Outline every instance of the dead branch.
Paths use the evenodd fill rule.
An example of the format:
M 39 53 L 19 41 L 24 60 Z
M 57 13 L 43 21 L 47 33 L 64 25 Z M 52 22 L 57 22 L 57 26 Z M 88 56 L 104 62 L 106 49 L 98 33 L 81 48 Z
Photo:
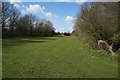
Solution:
M 98 41 L 98 45 L 102 44 L 101 43 L 106 45 L 108 49 L 108 51 L 110 51 L 114 57 L 115 53 L 113 51 L 113 42 L 110 46 L 106 41 L 100 40 Z

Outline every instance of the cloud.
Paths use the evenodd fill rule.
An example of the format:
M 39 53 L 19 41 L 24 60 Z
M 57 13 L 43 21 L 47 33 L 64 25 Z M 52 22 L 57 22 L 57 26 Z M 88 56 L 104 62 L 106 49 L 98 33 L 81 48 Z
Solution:
M 119 2 L 119 0 L 3 0 L 1 1 L 8 2 L 74 2 L 80 4 L 84 2 Z
M 50 12 L 42 12 L 45 16 L 50 17 L 59 17 L 55 15 L 54 15 Z
M 22 3 L 21 2 L 23 1 L 21 0 L 7 0 L 12 4 L 16 2 Z
M 56 32 L 72 32 L 73 31 L 73 27 L 58 27 L 60 28 L 56 28 Z
M 22 15 L 23 14 L 27 14 L 28 12 L 25 10 L 21 10 Z
M 17 8 L 21 7 L 17 4 L 15 3 L 14 3 L 14 7 Z
M 21 10 L 21 12 L 24 14 L 30 13 L 35 14 L 42 14 L 48 17 L 56 17 L 54 18 L 59 17 L 55 15 L 50 12 L 46 12 L 44 11 L 45 9 L 46 8 L 39 5 L 35 4 L 37 5 L 29 5 L 29 6 L 28 8 L 27 6 L 25 10 Z M 26 7 L 24 6 L 23 6 L 24 8 Z
M 23 8 L 25 8 L 25 5 L 22 5 Z
M 69 24 L 71 24 L 77 19 L 72 17 L 72 16 L 67 16 L 65 19 L 65 21 Z
M 56 2 L 69 2 L 69 0 L 53 0 Z M 72 1 L 73 1 L 74 0 L 72 0 Z
M 30 6 L 26 8 L 26 11 L 30 13 L 40 13 L 46 8 L 39 6 L 41 5 L 28 5 Z
M 46 2 L 73 2 L 77 4 L 81 4 L 85 2 L 94 2 L 96 0 L 46 0 Z M 45 0 L 43 0 L 43 1 L 44 1 Z M 100 0 L 98 0 L 98 1 L 99 1 Z
M 53 20 L 49 20 L 53 23 L 57 22 L 54 20 Z
M 86 2 L 88 0 L 47 0 L 45 1 L 49 1 L 52 2 L 50 1 L 57 2 Z
M 89 0 L 75 0 L 75 3 L 80 4 L 81 4 L 88 1 Z

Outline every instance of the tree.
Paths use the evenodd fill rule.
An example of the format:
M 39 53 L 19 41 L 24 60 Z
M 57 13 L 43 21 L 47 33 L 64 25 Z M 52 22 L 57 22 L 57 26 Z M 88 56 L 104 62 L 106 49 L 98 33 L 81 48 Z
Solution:
M 55 32 L 55 30 L 53 26 L 52 22 L 48 21 L 44 19 L 35 27 L 35 34 L 41 36 L 53 36 Z
M 12 35 L 10 36 L 15 35 L 15 30 L 17 26 L 20 14 L 21 13 L 17 10 L 15 9 L 14 8 L 10 17 L 10 18 L 9 31 L 11 32 L 8 32 Z
M 49 21 L 45 19 L 41 20 L 43 19 L 39 19 L 35 16 L 31 14 L 27 14 L 23 16 L 20 16 L 20 13 L 16 7 L 14 7 L 14 4 L 11 4 L 7 2 L 3 2 L 2 5 L 2 27 L 3 37 L 7 37 L 10 36 L 8 37 L 15 36 L 13 37 L 22 36 L 20 37 L 25 36 L 35 36 L 35 35 L 39 36 L 37 35 L 42 36 L 51 36 L 53 35 L 55 30 L 53 26 L 52 22 Z
M 74 30 L 75 28 L 74 32 L 75 30 L 74 34 L 75 33 L 79 36 L 81 40 L 88 44 L 90 46 L 95 49 L 99 49 L 99 47 L 97 43 L 104 43 L 104 46 L 105 44 L 107 48 L 106 50 L 103 46 L 102 50 L 103 49 L 107 51 L 109 51 L 114 54 L 113 51 L 114 50 L 116 51 L 120 46 L 118 46 L 116 47 L 118 48 L 114 47 L 120 43 L 117 43 L 112 39 L 116 36 L 114 35 L 118 35 L 118 33 L 120 33 L 118 25 L 118 3 L 93 3 L 89 4 L 85 4 L 82 8 L 79 14 L 78 15 L 77 19 L 75 23 Z M 115 38 L 115 39 L 119 40 L 116 38 Z
M 43 22 L 39 22 L 36 26 L 35 29 L 34 33 L 35 31 L 34 35 L 39 36 L 43 36 Z
M 0 3 L 0 39 L 2 36 L 2 3 Z
M 20 15 L 20 13 L 14 6 L 14 4 L 10 4 L 9 2 L 2 2 L 2 28 L 3 32 L 3 37 L 7 35 L 4 35 L 5 34 L 9 35 L 7 34 L 12 35 L 14 34 L 14 30 L 15 28 Z
M 53 22 L 47 21 L 45 23 L 44 21 L 43 27 L 44 35 L 47 36 L 52 36 L 54 34 L 54 30 L 55 30 L 52 23 Z
M 34 26 L 35 18 L 36 17 L 30 14 L 28 14 L 20 18 L 20 20 L 18 22 L 16 29 L 16 33 L 20 36 L 24 35 L 27 36 L 32 36 L 33 34 L 34 27 L 33 29 Z

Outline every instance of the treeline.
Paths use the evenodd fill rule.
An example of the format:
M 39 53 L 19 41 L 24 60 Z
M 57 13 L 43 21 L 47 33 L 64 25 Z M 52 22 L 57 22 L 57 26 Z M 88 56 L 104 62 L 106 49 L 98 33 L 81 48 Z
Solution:
M 118 11 L 119 9 L 118 4 L 120 4 L 116 2 L 112 3 L 108 2 L 110 3 L 105 2 L 101 3 L 103 2 L 95 3 L 95 2 L 93 3 L 85 3 L 82 7 L 80 11 L 77 16 L 77 19 L 75 23 L 73 34 L 79 37 L 79 39 L 89 46 L 93 48 L 94 49 L 98 49 L 96 50 L 100 49 L 105 50 L 112 53 L 112 55 L 116 55 L 114 54 L 120 51 L 120 26 L 118 26 L 118 13 L 119 15 Z
M 71 33 L 69 32 L 56 32 L 55 35 L 58 36 L 71 36 Z
M 2 2 L 2 35 L 3 39 L 5 37 L 22 37 L 37 36 L 53 36 L 55 32 L 55 28 L 53 26 L 52 22 L 48 20 L 44 19 L 39 19 L 35 16 L 31 14 L 27 14 L 23 16 L 21 14 L 17 9 L 17 8 L 14 7 L 14 4 L 11 4 L 7 2 Z

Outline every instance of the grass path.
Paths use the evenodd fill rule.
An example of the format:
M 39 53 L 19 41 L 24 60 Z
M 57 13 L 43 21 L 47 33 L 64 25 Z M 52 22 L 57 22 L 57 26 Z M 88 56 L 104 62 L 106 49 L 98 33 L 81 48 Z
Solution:
M 105 59 L 100 57 L 94 56 L 91 55 L 92 51 L 88 50 L 88 48 L 78 41 L 76 37 L 49 37 L 47 38 L 24 38 L 8 39 L 4 39 L 3 42 L 3 77 L 6 78 L 22 78 L 20 77 L 27 78 L 60 78 L 58 77 L 67 78 L 84 78 L 82 77 L 89 78 L 116 78 L 118 75 L 118 67 L 117 62 L 112 60 L 113 59 Z

